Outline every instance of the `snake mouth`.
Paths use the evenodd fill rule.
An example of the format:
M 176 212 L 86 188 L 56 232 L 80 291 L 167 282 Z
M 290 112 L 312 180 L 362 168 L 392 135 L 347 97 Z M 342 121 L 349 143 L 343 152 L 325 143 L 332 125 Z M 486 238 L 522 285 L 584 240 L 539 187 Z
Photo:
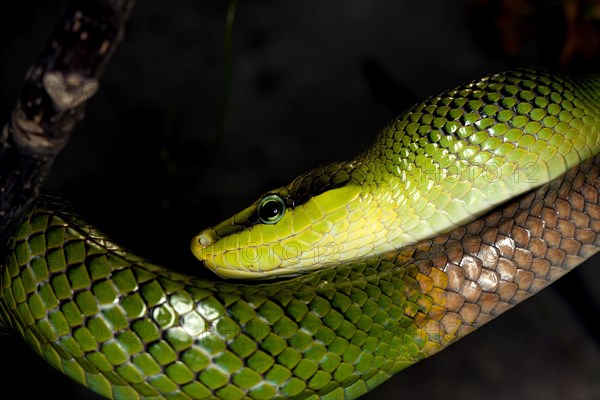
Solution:
M 283 268 L 276 270 L 262 270 L 259 265 L 254 266 L 259 269 L 251 267 L 245 267 L 243 266 L 234 268 L 220 265 L 209 260 L 205 260 L 204 263 L 211 271 L 220 277 L 226 279 L 236 279 L 260 281 L 267 281 L 275 279 L 290 279 L 302 274 L 301 272 L 295 269 L 289 268 Z
M 244 255 L 239 252 L 239 245 L 235 250 L 222 251 L 218 251 L 219 241 L 221 240 L 213 229 L 208 228 L 192 239 L 191 244 L 192 253 L 210 270 L 221 278 L 230 279 L 264 280 L 269 279 L 280 278 L 283 274 L 286 278 L 298 275 L 299 271 L 293 268 L 263 269 L 259 261 L 253 262 L 239 262 L 239 259 Z M 230 256 L 237 261 L 232 266 Z

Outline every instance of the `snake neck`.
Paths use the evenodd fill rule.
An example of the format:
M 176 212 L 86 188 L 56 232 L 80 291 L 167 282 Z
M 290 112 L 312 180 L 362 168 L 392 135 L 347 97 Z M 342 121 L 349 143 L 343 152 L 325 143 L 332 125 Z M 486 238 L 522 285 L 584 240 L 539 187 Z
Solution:
M 363 236 L 365 254 L 398 248 L 463 225 L 508 200 L 538 187 L 562 174 L 567 170 L 600 152 L 600 73 L 574 79 L 540 70 L 524 69 L 487 76 L 432 97 L 406 111 L 382 130 L 372 145 L 357 157 L 349 161 L 328 164 L 293 182 L 290 189 L 295 190 L 294 183 L 301 182 L 308 188 L 325 177 L 345 177 L 347 184 L 361 187 L 361 194 L 347 204 L 352 219 L 366 218 L 371 228 Z

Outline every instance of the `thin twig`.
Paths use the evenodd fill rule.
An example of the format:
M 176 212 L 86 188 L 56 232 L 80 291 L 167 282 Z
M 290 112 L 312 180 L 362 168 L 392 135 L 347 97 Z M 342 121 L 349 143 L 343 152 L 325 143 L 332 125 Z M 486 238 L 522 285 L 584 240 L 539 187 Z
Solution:
M 85 104 L 98 90 L 100 78 L 117 45 L 123 37 L 124 26 L 136 0 L 72 0 L 37 61 L 27 72 L 19 100 L 2 132 L 0 139 L 0 250 L 28 205 L 33 201 L 55 158 L 66 145 L 77 122 L 82 119 Z

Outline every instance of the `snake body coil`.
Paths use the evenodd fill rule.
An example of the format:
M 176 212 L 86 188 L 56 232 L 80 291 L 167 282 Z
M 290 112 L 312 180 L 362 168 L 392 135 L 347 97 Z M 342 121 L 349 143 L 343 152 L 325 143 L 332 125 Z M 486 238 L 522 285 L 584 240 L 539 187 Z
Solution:
M 600 161 L 597 144 L 600 133 L 600 83 L 598 79 L 574 79 L 533 71 L 518 71 L 501 75 L 510 78 L 510 85 L 479 89 L 476 82 L 436 97 L 402 116 L 393 126 L 431 115 L 430 133 L 419 132 L 420 137 L 437 138 L 447 126 L 435 127 L 436 114 L 449 114 L 455 107 L 469 114 L 476 107 L 481 118 L 469 122 L 490 138 L 496 138 L 494 120 L 501 117 L 485 104 L 477 108 L 476 100 L 505 105 L 514 97 L 512 128 L 522 130 L 525 143 L 545 143 L 545 151 L 563 154 L 568 171 L 537 188 L 463 226 L 405 247 L 294 278 L 271 283 L 253 284 L 203 280 L 164 269 L 126 251 L 72 213 L 63 203 L 42 198 L 16 231 L 0 280 L 0 313 L 3 323 L 18 332 L 40 355 L 65 374 L 106 397 L 126 399 L 143 398 L 190 399 L 355 398 L 378 385 L 398 371 L 438 351 L 523 300 L 597 252 L 600 245 Z M 394 149 L 393 136 L 383 134 L 373 149 Z M 277 214 L 276 202 L 253 216 L 267 220 Z M 343 169 L 318 171 L 323 181 L 334 182 Z M 377 175 L 364 179 L 375 186 Z M 486 140 L 476 144 L 485 152 Z M 506 154 L 521 152 L 519 145 Z M 302 189 L 304 180 L 293 181 Z

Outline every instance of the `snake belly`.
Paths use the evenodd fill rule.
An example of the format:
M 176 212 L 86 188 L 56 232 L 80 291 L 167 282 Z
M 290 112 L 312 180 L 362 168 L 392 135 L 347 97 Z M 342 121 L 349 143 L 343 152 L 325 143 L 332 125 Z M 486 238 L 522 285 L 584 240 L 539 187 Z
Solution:
M 412 107 L 382 130 L 369 148 L 350 160 L 325 164 L 299 176 L 287 185 L 270 191 L 249 207 L 230 218 L 200 233 L 191 243 L 193 253 L 218 275 L 228 278 L 258 279 L 302 274 L 312 270 L 396 249 L 462 225 L 507 200 L 540 186 L 600 151 L 600 93 L 597 76 L 577 79 L 548 73 L 541 70 L 524 69 L 490 75 L 442 93 Z
M 565 174 L 461 227 L 405 247 L 293 278 L 269 283 L 207 281 L 159 267 L 123 249 L 71 211 L 62 201 L 41 197 L 15 233 L 0 278 L 0 313 L 3 324 L 17 332 L 36 352 L 69 377 L 108 398 L 203 399 L 266 399 L 275 398 L 322 399 L 357 398 L 404 368 L 440 350 L 536 292 L 598 251 L 600 244 L 600 156 L 593 156 L 570 168 Z M 587 110 L 577 119 L 595 126 L 598 117 Z

